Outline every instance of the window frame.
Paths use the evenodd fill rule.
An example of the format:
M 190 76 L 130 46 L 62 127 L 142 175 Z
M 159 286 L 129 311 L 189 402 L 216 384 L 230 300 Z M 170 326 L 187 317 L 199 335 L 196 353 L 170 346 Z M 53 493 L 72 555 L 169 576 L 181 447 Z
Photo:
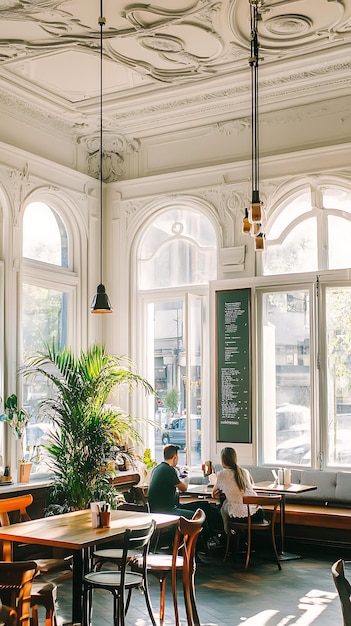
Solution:
M 67 335 L 66 344 L 74 350 L 77 346 L 77 342 L 79 334 L 77 324 L 79 305 L 79 296 L 81 292 L 81 287 L 79 273 L 74 269 L 75 257 L 75 251 L 78 247 L 73 245 L 74 239 L 68 215 L 69 208 L 59 208 L 57 201 L 51 203 L 51 198 L 36 197 L 27 202 L 23 215 L 27 207 L 33 202 L 39 202 L 46 204 L 48 208 L 58 215 L 66 230 L 67 237 L 65 241 L 67 246 L 67 266 L 55 264 L 23 256 L 23 247 L 24 227 L 22 218 L 21 243 L 22 259 L 20 277 L 20 289 L 18 303 L 18 348 L 19 362 L 22 363 L 24 354 L 22 329 L 23 325 L 23 285 L 28 285 L 56 291 L 67 294 Z M 11 461 L 18 453 L 17 447 L 12 446 L 11 453 Z M 19 379 L 20 393 L 18 397 L 22 398 L 22 391 L 23 379 Z M 35 477 L 44 477 L 48 472 L 41 473 L 37 472 Z

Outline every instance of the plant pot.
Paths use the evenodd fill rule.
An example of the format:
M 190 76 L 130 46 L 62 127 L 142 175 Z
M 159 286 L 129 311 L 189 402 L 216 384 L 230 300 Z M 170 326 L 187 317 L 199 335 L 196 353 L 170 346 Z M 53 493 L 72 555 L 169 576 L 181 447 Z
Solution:
M 19 482 L 21 483 L 25 483 L 29 482 L 31 473 L 32 463 L 20 463 L 19 468 Z

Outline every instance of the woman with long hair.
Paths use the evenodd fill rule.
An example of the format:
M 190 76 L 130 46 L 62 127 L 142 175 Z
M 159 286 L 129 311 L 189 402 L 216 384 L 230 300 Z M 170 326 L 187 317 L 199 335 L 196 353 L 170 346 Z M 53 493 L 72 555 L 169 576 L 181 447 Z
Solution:
M 237 455 L 235 449 L 230 447 L 224 447 L 221 452 L 221 462 L 224 469 L 217 473 L 217 481 L 213 488 L 212 495 L 215 498 L 224 498 L 222 505 L 221 510 L 225 532 L 228 533 L 228 519 L 231 518 L 239 522 L 247 522 L 247 505 L 243 505 L 243 495 L 256 495 L 252 485 L 252 479 L 250 474 L 247 469 L 240 467 L 237 463 Z M 261 522 L 264 518 L 264 512 L 262 508 L 255 505 L 250 505 L 250 513 L 253 522 Z

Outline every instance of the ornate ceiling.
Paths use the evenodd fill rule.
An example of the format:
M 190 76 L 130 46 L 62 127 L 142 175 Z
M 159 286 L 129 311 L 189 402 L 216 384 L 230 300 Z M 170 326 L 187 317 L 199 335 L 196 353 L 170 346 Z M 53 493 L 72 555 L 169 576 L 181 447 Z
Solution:
M 124 0 L 103 0 L 103 12 L 107 22 L 104 31 L 104 129 L 110 134 L 111 150 L 119 152 L 136 149 L 139 138 L 173 130 L 200 127 L 206 123 L 227 123 L 241 117 L 248 110 L 250 99 L 250 75 L 248 61 L 250 45 L 249 0 L 157 0 L 149 2 L 132 2 Z M 86 145 L 89 153 L 93 154 L 97 139 L 99 112 L 100 0 L 0 0 L 0 107 L 3 112 L 8 108 L 16 118 L 30 117 L 32 122 L 47 125 L 57 132 L 68 134 Z M 351 0 L 262 0 L 260 4 L 261 21 L 259 25 L 260 47 L 263 58 L 260 67 L 261 106 L 267 111 L 298 103 L 308 103 L 351 94 Z

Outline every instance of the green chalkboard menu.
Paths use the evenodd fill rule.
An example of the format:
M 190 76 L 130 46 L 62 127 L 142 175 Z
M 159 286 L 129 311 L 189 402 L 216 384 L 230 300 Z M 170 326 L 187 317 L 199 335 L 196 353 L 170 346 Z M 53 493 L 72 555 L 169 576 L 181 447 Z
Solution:
M 251 443 L 251 357 L 250 334 L 250 289 L 237 289 L 239 290 L 221 291 L 216 292 L 217 359 L 217 441 L 232 443 Z

